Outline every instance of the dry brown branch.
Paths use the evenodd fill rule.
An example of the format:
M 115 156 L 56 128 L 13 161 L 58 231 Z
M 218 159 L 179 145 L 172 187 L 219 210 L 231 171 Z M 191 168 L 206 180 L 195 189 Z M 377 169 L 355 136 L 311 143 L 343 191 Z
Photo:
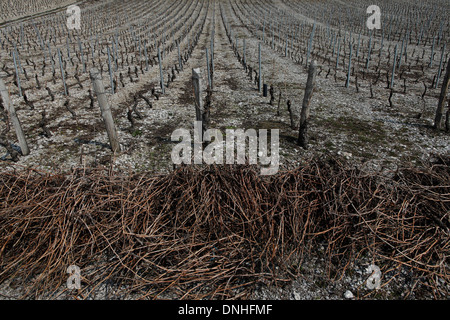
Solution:
M 287 260 L 313 253 L 319 245 L 324 245 L 326 257 L 329 262 L 328 277 L 340 279 L 354 259 L 366 255 L 386 270 L 397 270 L 401 267 L 407 267 L 416 272 L 423 286 L 428 286 L 437 297 L 446 297 L 445 286 L 437 286 L 435 278 L 439 277 L 449 284 L 448 258 L 449 252 L 450 172 L 447 159 L 424 168 L 401 168 L 391 180 L 372 174 L 363 173 L 336 159 L 312 159 L 308 164 L 295 170 L 280 173 L 269 180 L 262 180 L 253 166 L 207 166 L 199 168 L 184 166 L 165 176 L 106 174 L 100 169 L 78 169 L 67 175 L 26 171 L 1 174 L 0 179 L 0 283 L 13 278 L 24 288 L 23 298 L 57 297 L 66 291 L 67 267 L 74 264 L 82 269 L 82 289 L 74 295 L 84 298 L 92 297 L 99 288 L 114 288 L 114 297 L 136 296 L 143 298 L 154 298 L 170 292 L 183 299 L 218 299 L 247 297 L 257 283 L 284 283 L 293 279 L 293 272 L 274 273 L 275 265 L 285 270 Z

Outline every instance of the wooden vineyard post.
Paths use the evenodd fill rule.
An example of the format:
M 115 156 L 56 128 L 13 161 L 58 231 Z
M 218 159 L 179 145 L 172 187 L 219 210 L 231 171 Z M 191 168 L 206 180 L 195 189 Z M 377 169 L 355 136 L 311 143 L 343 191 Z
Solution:
M 211 89 L 211 74 L 209 60 L 209 55 L 208 48 L 205 49 L 206 56 L 207 72 L 208 80 L 208 84 Z
M 111 56 L 109 46 L 107 48 L 108 62 L 109 72 L 111 88 L 111 93 L 114 94 L 115 92 L 114 87 L 113 76 L 112 72 L 113 72 L 111 65 Z
M 201 116 L 202 110 L 202 101 L 201 97 L 202 93 L 201 82 L 201 70 L 202 69 L 198 68 L 196 69 L 192 69 L 192 78 L 194 93 L 195 102 L 196 114 L 196 120 L 198 121 L 202 121 L 202 114 Z
M 444 44 L 442 51 L 441 56 L 438 72 L 436 79 L 435 86 L 434 88 L 436 89 L 437 88 L 441 73 L 442 66 L 444 58 L 445 48 L 446 50 L 446 44 Z
M 183 69 L 183 67 L 181 59 L 180 50 L 179 43 L 177 40 L 177 45 L 178 61 L 180 71 L 184 70 Z
M 312 47 L 314 36 L 316 25 L 316 23 L 314 23 L 313 28 L 311 33 L 310 38 L 308 42 L 307 53 L 306 65 L 308 65 L 309 61 L 309 59 Z
M 15 70 L 17 82 L 18 87 L 19 91 L 19 96 L 22 97 L 22 92 L 20 80 L 19 74 L 17 66 L 16 55 L 15 51 L 13 51 L 13 58 Z
M 64 87 L 64 92 L 66 96 L 68 95 L 65 79 L 65 77 L 63 67 L 61 55 L 59 48 L 57 49 L 59 61 L 60 66 L 60 70 L 63 81 Z
M 89 44 L 91 49 L 91 55 L 93 63 L 94 63 L 94 57 L 95 49 L 95 45 L 92 40 L 91 40 Z
M 288 55 L 287 51 L 288 53 L 288 39 L 286 36 L 285 43 L 285 57 L 289 56 Z
M 66 38 L 66 44 L 68 59 L 72 58 L 70 56 L 69 39 L 70 38 Z
M 358 38 L 357 49 L 356 54 L 356 58 L 359 58 L 360 40 L 361 40 L 361 33 L 360 33 Z
M 199 141 L 203 141 L 203 133 L 207 130 L 209 123 L 209 117 L 205 113 L 205 112 L 202 100 L 202 83 L 201 68 L 192 69 L 192 80 L 194 93 L 195 103 L 196 117 L 196 121 L 201 123 L 201 125 L 196 127 L 198 131 L 196 134 Z
M 159 63 L 160 79 L 160 84 L 162 92 L 163 95 L 165 93 L 164 82 L 162 67 L 161 52 L 160 48 L 158 48 L 158 59 Z
M 48 49 L 50 60 L 52 67 L 52 72 L 55 73 L 55 69 L 54 62 L 53 62 L 51 50 L 50 46 L 50 42 L 48 42 Z
M 400 53 L 398 61 L 398 65 L 399 71 L 401 66 L 403 53 L 404 47 L 404 42 L 405 42 L 403 38 L 401 47 L 400 52 Z
M 431 69 L 433 62 L 434 53 L 435 39 L 437 38 L 433 37 L 433 39 L 431 51 L 429 66 Z
M 392 90 L 394 86 L 394 79 L 396 66 L 397 56 L 397 51 L 398 47 L 397 44 L 396 44 L 394 52 L 394 58 L 392 70 L 392 71 L 390 86 Z
M 79 36 L 78 39 L 78 43 L 80 54 L 81 61 L 83 66 L 83 73 L 87 72 L 86 71 L 86 65 L 84 59 L 83 53 L 83 49 Z
M 95 68 L 90 69 L 90 77 L 93 84 L 93 87 L 98 99 L 99 105 L 101 110 L 101 114 L 105 123 L 106 128 L 112 150 L 114 152 L 120 152 L 120 146 L 118 138 L 117 133 L 109 104 L 107 100 L 105 89 L 99 71 Z
M 370 31 L 369 45 L 368 49 L 368 53 L 366 63 L 366 72 L 367 72 L 369 67 L 370 61 L 371 52 L 372 48 L 372 31 Z
M 4 83 L 0 77 L 0 91 L 3 103 L 3 104 L 11 119 L 12 124 L 16 133 L 19 143 L 21 149 L 22 155 L 26 156 L 30 153 L 26 139 L 19 118 L 18 118 L 14 107 L 11 102 L 9 98 L 9 94 Z
M 346 83 L 345 87 L 348 88 L 349 86 L 351 72 L 352 58 L 352 45 L 350 40 L 350 46 L 349 44 L 350 49 L 349 56 L 349 60 L 347 76 Z
M 259 43 L 258 46 L 258 59 L 259 63 L 258 80 L 258 91 L 260 92 L 262 87 L 261 83 L 262 79 L 261 74 L 261 43 Z
M 447 63 L 447 65 L 446 72 L 442 86 L 440 95 L 438 105 L 436 112 L 434 126 L 435 129 L 442 129 L 443 125 L 442 124 L 442 118 L 444 111 L 445 102 L 447 98 L 448 89 L 450 80 L 450 57 Z
M 307 136 L 308 122 L 310 111 L 310 103 L 312 96 L 315 84 L 316 74 L 317 68 L 317 64 L 314 59 L 309 66 L 307 82 L 302 107 L 300 118 L 300 122 L 299 133 L 297 144 L 305 149 L 307 148 L 308 139 Z
M 23 23 L 21 23 L 20 28 L 20 41 L 22 48 L 23 50 L 24 48 L 24 34 Z
M 210 56 L 211 61 L 211 65 L 210 74 L 211 80 L 210 89 L 212 89 L 213 85 L 214 67 L 214 36 L 213 34 L 213 38 L 211 40 L 211 53 L 210 51 L 211 57 Z M 213 33 L 214 34 L 214 31 Z
M 335 65 L 336 73 L 339 65 L 340 49 L 340 42 L 341 38 L 338 38 L 337 56 L 336 61 L 336 67 Z
M 119 70 L 118 69 L 118 61 L 117 46 L 118 48 L 117 30 L 116 33 L 114 40 L 115 40 L 114 52 L 115 50 L 114 58 L 115 56 L 115 71 Z M 146 55 L 147 68 L 146 71 L 148 71 L 148 59 Z M 144 48 L 145 50 L 145 47 Z
M 142 51 L 141 42 L 141 38 L 139 34 L 138 38 L 139 52 L 139 61 L 143 60 L 142 59 Z
M 333 32 L 332 44 L 333 44 L 332 56 L 334 57 L 335 53 L 336 44 L 337 38 L 336 33 Z
M 145 59 L 146 67 L 146 71 L 148 71 L 149 67 L 148 59 L 147 48 L 146 50 L 147 45 L 147 41 L 145 39 L 144 44 L 144 51 Z M 117 72 L 117 67 L 116 70 Z M 179 48 L 178 49 L 179 51 Z
M 22 66 L 20 60 L 19 53 L 18 53 L 16 44 L 14 44 L 14 50 L 16 55 L 17 63 L 18 66 L 21 73 L 24 74 L 25 74 L 25 70 Z
M 310 49 L 311 41 L 308 41 L 307 52 L 306 62 L 306 66 L 308 65 L 310 53 L 311 47 Z
M 244 66 L 246 69 L 246 40 L 244 37 L 243 42 L 243 60 Z

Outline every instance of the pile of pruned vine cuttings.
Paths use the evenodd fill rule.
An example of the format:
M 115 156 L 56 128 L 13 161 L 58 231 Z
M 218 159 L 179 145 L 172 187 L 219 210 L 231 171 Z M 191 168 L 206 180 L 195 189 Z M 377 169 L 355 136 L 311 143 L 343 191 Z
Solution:
M 324 246 L 329 263 L 327 273 L 330 278 L 337 279 L 361 256 L 367 256 L 384 271 L 408 266 L 420 283 L 416 287 L 428 288 L 438 298 L 448 297 L 449 277 L 448 259 L 450 246 L 450 158 L 442 158 L 437 162 L 424 167 L 398 169 L 389 179 L 380 174 L 362 172 L 339 159 L 312 159 L 297 169 L 278 173 L 268 179 L 258 175 L 259 171 L 250 166 L 182 166 L 167 175 L 105 173 L 99 169 L 77 169 L 68 174 L 50 174 L 34 171 L 3 173 L 0 178 L 0 287 L 9 282 L 22 289 L 16 298 L 71 298 L 96 299 L 98 291 L 113 288 L 105 298 L 153 298 L 164 297 L 205 299 L 245 298 L 249 296 L 258 283 L 284 284 L 301 273 L 301 263 L 289 265 L 290 259 L 314 253 L 318 246 Z M 67 267 L 77 265 L 81 271 L 81 290 L 67 289 Z

